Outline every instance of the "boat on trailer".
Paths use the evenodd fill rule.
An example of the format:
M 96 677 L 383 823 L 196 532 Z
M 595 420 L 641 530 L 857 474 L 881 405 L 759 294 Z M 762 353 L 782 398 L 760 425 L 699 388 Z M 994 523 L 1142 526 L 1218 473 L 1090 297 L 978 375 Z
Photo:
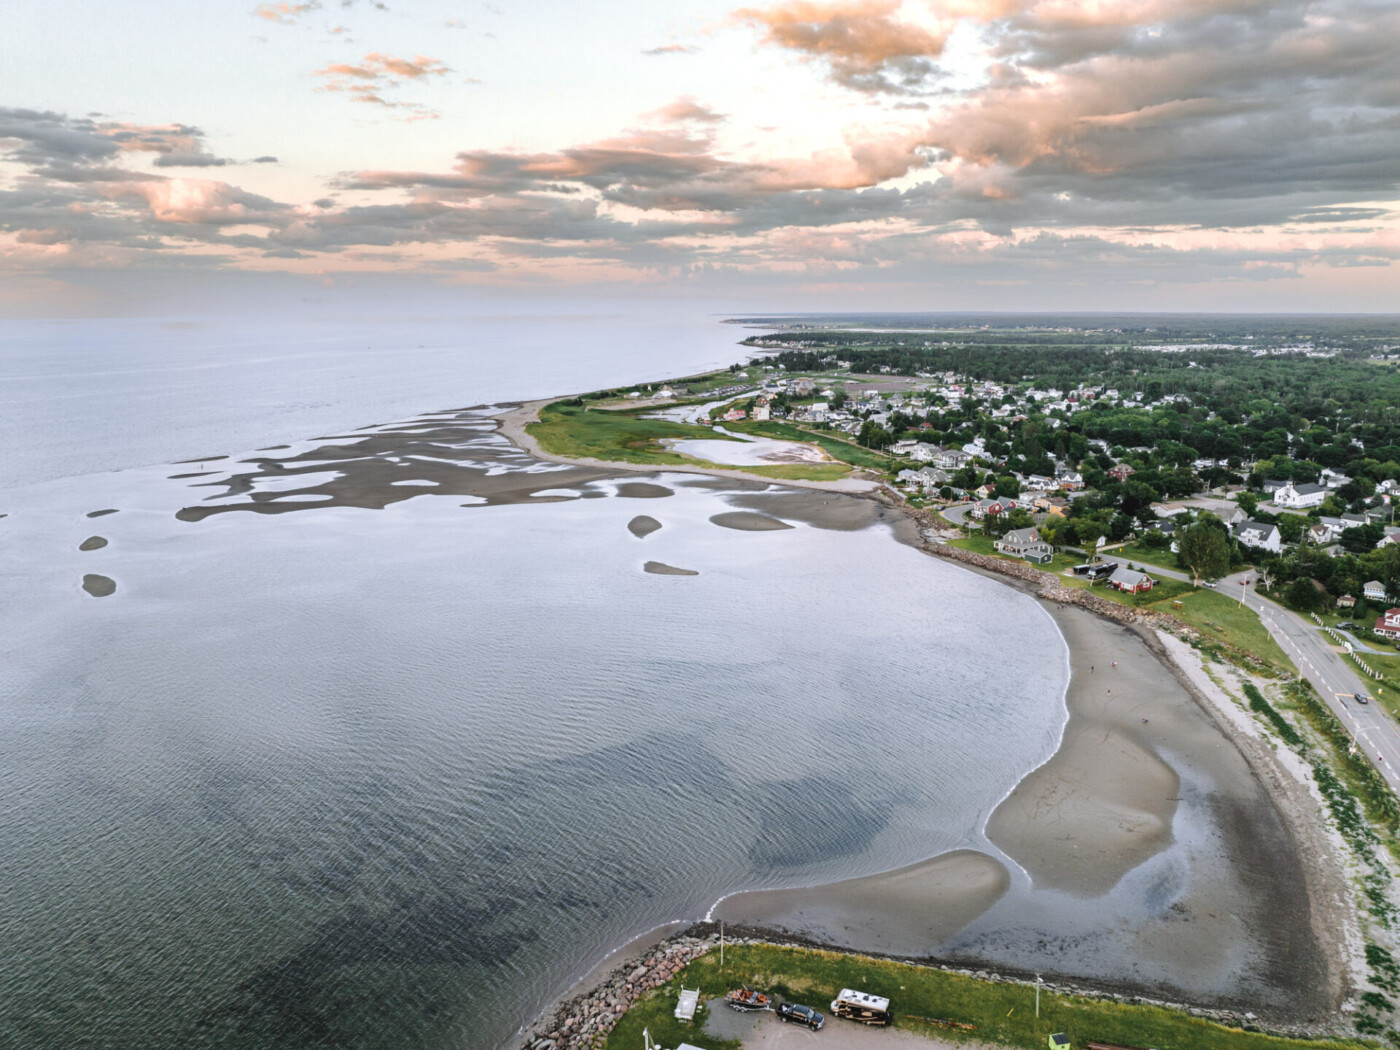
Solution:
M 741 987 L 727 993 L 724 1000 L 733 1008 L 740 1011 L 763 1010 L 771 1009 L 771 1001 L 768 995 L 749 988 Z

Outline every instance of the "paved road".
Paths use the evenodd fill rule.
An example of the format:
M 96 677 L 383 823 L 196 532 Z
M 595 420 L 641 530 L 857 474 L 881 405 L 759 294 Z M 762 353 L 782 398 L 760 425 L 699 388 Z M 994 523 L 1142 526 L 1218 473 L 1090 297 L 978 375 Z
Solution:
M 1400 727 L 1377 702 L 1362 706 L 1353 699 L 1354 693 L 1370 693 L 1369 679 L 1365 679 L 1314 623 L 1255 593 L 1252 585 L 1242 586 L 1243 581 L 1252 581 L 1252 574 L 1242 573 L 1220 581 L 1219 590 L 1260 612 L 1261 621 L 1307 679 L 1373 760 L 1393 790 L 1400 794 Z

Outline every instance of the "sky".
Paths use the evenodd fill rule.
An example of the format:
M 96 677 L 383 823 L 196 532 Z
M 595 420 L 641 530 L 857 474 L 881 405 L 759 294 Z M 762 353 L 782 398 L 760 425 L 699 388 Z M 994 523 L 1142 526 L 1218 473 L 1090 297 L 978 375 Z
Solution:
M 548 2 L 541 0 L 125 0 L 8 5 L 0 21 L 0 316 L 80 316 L 319 302 L 527 303 L 538 298 L 699 304 L 718 310 L 1129 310 L 1397 312 L 1400 299 L 1400 3 L 1356 0 L 727 0 Z

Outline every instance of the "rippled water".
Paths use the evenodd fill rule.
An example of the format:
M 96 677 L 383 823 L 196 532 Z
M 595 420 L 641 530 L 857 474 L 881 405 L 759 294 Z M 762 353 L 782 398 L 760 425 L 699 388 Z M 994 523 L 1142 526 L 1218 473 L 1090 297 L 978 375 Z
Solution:
M 882 871 L 959 845 L 985 846 L 978 828 L 996 802 L 1054 747 L 1063 719 L 1064 653 L 1054 626 L 1030 600 L 893 543 L 886 530 L 740 532 L 710 523 L 732 495 L 694 477 L 657 476 L 672 495 L 638 500 L 617 480 L 578 480 L 507 451 L 482 422 L 456 444 L 340 462 L 314 442 L 274 454 L 308 469 L 300 487 L 232 461 L 67 478 L 11 492 L 3 525 L 0 699 L 0 1030 L 25 1047 L 495 1047 L 610 948 L 663 921 L 697 917 L 722 893 Z M 554 503 L 494 503 L 447 493 L 456 469 L 501 479 L 529 469 Z M 380 507 L 295 503 L 284 513 L 246 512 L 334 489 Z M 97 600 L 78 587 L 85 572 L 111 576 L 117 593 Z M 647 559 L 699 571 L 687 578 L 643 573 Z M 643 512 L 663 527 L 640 540 L 626 526 Z M 191 520 L 188 506 L 241 508 Z M 94 533 L 111 541 L 100 550 L 77 550 Z

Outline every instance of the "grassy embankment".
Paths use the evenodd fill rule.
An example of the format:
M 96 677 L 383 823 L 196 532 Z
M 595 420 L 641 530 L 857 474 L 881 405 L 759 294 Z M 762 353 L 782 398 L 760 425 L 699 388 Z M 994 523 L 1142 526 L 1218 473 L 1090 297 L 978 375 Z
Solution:
M 848 475 L 851 467 L 842 463 L 784 464 L 739 467 L 703 461 L 671 451 L 661 443 L 668 439 L 730 440 L 708 428 L 664 420 L 642 418 L 642 413 L 655 410 L 588 409 L 580 406 L 555 403 L 543 407 L 539 420 L 526 428 L 546 452 L 570 459 L 592 459 L 657 466 L 697 466 L 709 469 L 741 470 L 745 473 L 777 480 L 834 480 Z
M 1205 640 L 1221 641 L 1247 652 L 1289 674 L 1296 674 L 1296 668 L 1261 623 L 1256 613 L 1232 598 L 1210 589 L 1196 588 L 1186 582 L 1158 577 L 1152 590 L 1136 595 L 1127 595 L 1100 584 L 1090 585 L 1086 579 L 1062 575 L 1066 569 L 1079 562 L 1076 557 L 1059 552 L 1051 563 L 1037 568 L 1056 574 L 1063 585 L 1091 591 L 1102 598 L 1125 605 L 1149 609 L 1170 615 L 1196 628 Z M 948 545 L 1016 562 L 1021 560 L 996 553 L 991 538 L 978 532 L 952 542 Z M 1116 560 L 1136 565 L 1142 564 L 1125 550 L 1112 552 Z
M 956 1041 L 987 1042 L 1030 1050 L 1046 1047 L 1050 1033 L 1066 1032 L 1077 1047 L 1091 1040 L 1167 1050 L 1335 1050 L 1367 1046 L 1357 1041 L 1316 1041 L 1280 1038 L 1226 1027 L 1173 1010 L 1041 992 L 1040 1017 L 1036 1019 L 1034 988 L 980 980 L 960 975 L 856 955 L 758 945 L 730 946 L 721 972 L 717 951 L 699 958 L 669 983 L 638 1003 L 619 1022 L 606 1040 L 606 1050 L 633 1050 L 641 1045 L 644 1027 L 667 1048 L 685 1041 L 708 1050 L 737 1050 L 740 1044 L 707 1036 L 700 1025 L 684 1026 L 672 1017 L 679 986 L 702 989 L 702 999 L 712 1000 L 741 982 L 827 1012 L 829 1002 L 844 986 L 890 997 L 897 1027 Z M 831 1017 L 820 1038 L 840 1044 L 840 1033 L 854 1023 Z M 975 1026 L 973 1031 L 947 1029 L 929 1022 L 942 1020 Z M 775 1017 L 763 1017 L 761 1025 L 779 1024 Z

